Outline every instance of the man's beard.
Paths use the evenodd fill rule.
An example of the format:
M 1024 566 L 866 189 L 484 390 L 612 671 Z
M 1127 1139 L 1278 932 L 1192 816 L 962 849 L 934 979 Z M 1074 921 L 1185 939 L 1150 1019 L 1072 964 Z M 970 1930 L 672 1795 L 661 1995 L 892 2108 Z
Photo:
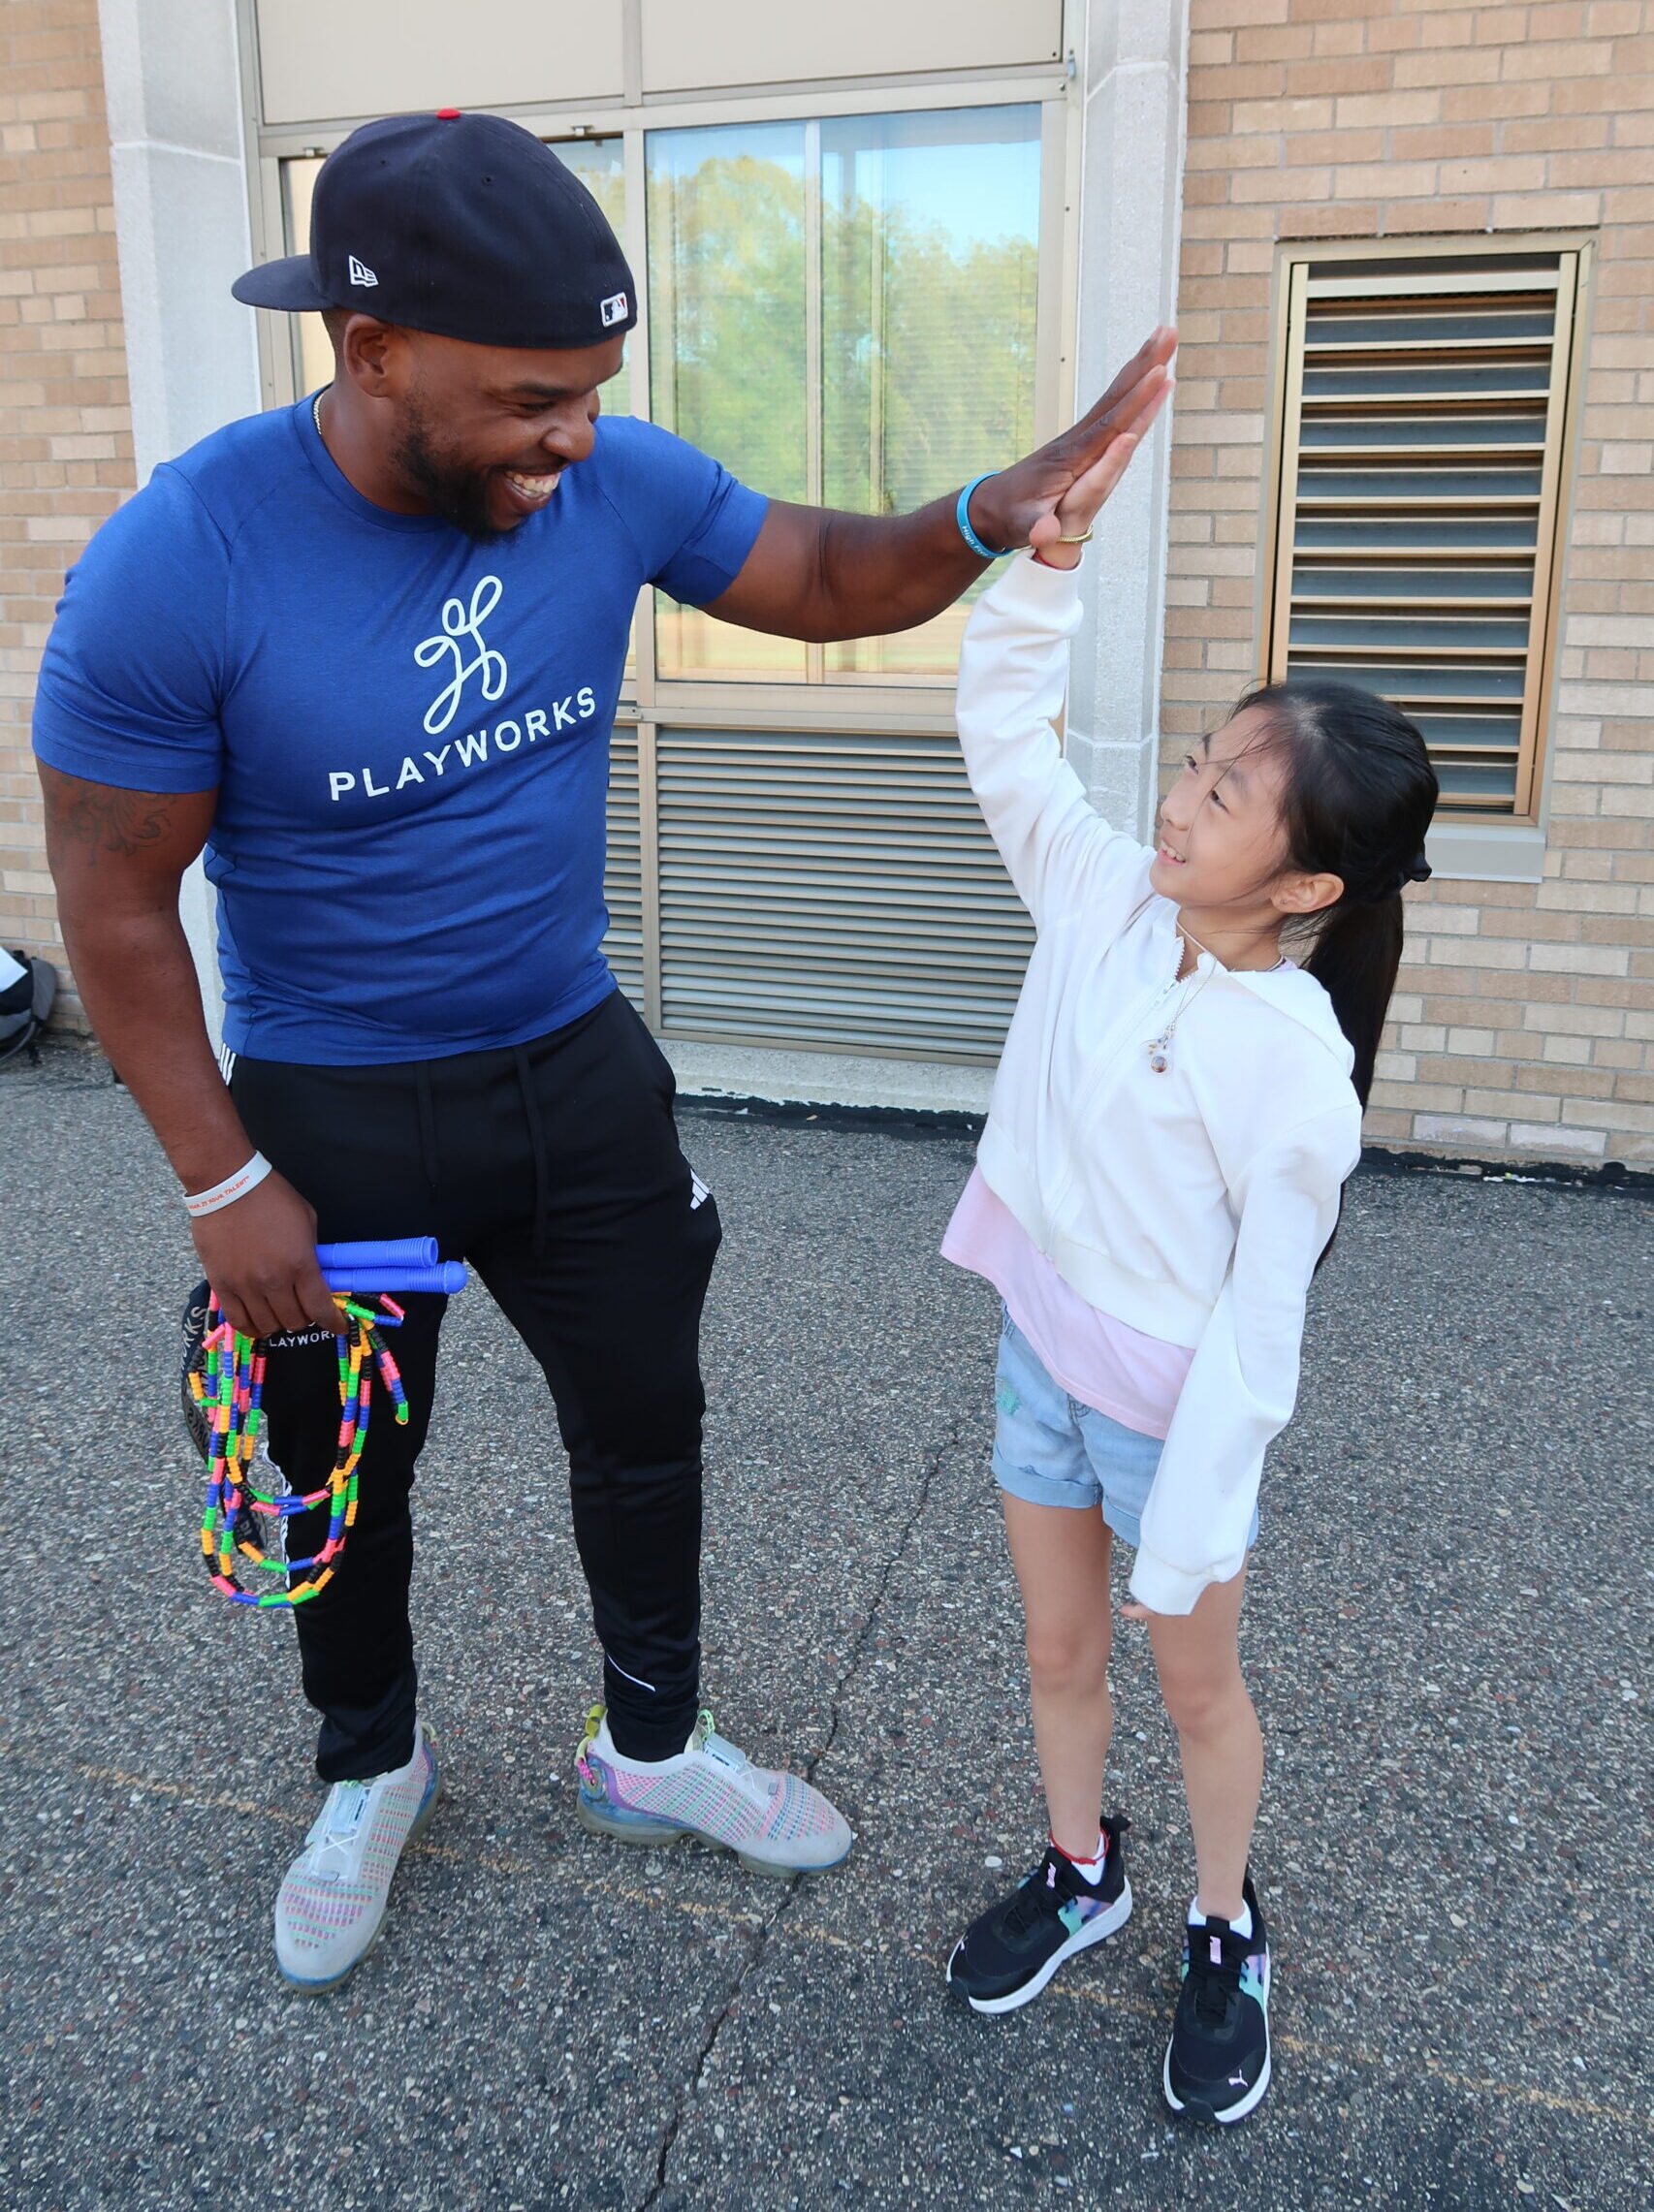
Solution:
M 434 513 L 478 543 L 490 543 L 511 534 L 491 518 L 489 496 L 492 472 L 460 469 L 442 461 L 430 435 L 430 420 L 412 392 L 404 401 L 403 428 L 391 458 L 408 485 L 427 499 Z

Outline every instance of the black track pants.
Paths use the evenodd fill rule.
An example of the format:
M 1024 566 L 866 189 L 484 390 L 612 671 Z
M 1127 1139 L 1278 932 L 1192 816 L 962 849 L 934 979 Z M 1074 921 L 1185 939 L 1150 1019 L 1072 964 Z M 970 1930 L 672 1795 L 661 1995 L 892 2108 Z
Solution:
M 618 992 L 569 1027 L 522 1046 L 387 1067 L 324 1067 L 237 1059 L 230 1089 L 253 1143 L 315 1208 L 322 1241 L 436 1235 L 444 1257 L 467 1260 L 544 1370 L 569 1458 L 573 1524 L 605 1659 L 605 1693 L 618 1748 L 643 1759 L 681 1752 L 693 1724 L 698 1695 L 702 1391 L 697 1353 L 700 1313 L 720 1234 L 715 1204 L 694 1180 L 677 1142 L 671 1069 L 630 1005 Z M 333 1584 L 295 1612 L 305 1695 L 323 1716 L 317 1764 L 324 1781 L 372 1777 L 411 1755 L 416 1682 L 408 1601 L 413 1548 L 409 1492 L 429 1418 L 444 1298 L 415 1294 L 391 1340 L 410 1398 L 410 1423 L 398 1429 L 378 1391 L 361 1468 L 359 1515 Z M 270 1456 L 296 1489 L 320 1488 L 333 1462 L 338 1412 L 334 1341 L 272 1341 L 266 1382 Z M 323 1533 L 319 1512 L 290 1524 L 289 1556 L 307 1557 Z M 496 1448 L 480 1437 L 479 1460 Z

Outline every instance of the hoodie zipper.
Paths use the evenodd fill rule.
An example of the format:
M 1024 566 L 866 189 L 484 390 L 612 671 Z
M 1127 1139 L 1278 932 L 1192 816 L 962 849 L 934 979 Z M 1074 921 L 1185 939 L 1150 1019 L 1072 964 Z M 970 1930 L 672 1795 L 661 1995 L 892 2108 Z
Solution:
M 1130 1044 L 1138 1040 L 1146 1022 L 1183 983 L 1192 979 L 1177 976 L 1175 966 L 1181 964 L 1181 944 L 1172 977 L 1141 997 L 1110 1033 L 1099 1056 L 1097 1070 L 1087 1090 L 1082 1107 L 1076 1112 L 1075 1122 L 1089 1121 L 1102 1101 L 1103 1093 Z M 1045 1207 L 1047 1219 L 1054 1222 L 1075 1183 L 1078 1167 L 1078 1151 L 1071 1146 L 1064 1175 Z

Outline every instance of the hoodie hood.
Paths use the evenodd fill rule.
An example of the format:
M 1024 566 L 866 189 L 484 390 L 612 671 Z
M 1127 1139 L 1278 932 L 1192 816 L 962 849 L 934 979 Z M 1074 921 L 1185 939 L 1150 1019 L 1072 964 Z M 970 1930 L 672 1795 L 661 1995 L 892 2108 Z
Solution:
M 1330 1053 L 1346 1077 L 1353 1067 L 1353 1049 L 1338 1023 L 1331 999 L 1323 985 L 1302 968 L 1291 963 L 1268 971 L 1228 970 L 1229 980 L 1310 1032 Z
M 1226 969 L 1209 954 L 1201 953 L 1198 964 L 1214 982 L 1219 980 L 1243 991 L 1309 1032 L 1333 1058 L 1341 1072 L 1348 1077 L 1353 1066 L 1353 1050 L 1339 1025 L 1327 991 L 1317 979 L 1289 960 L 1270 970 Z M 1168 964 L 1173 961 L 1178 909 L 1173 901 L 1154 892 L 1149 893 L 1149 910 L 1143 918 Z M 1153 853 L 1144 848 L 1143 863 L 1145 875 Z

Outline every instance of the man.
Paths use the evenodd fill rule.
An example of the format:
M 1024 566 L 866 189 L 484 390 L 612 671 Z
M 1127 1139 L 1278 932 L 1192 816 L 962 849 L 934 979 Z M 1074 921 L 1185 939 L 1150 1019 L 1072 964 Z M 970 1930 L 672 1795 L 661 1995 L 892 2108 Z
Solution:
M 671 1072 L 601 959 L 606 750 L 637 592 L 648 583 L 745 626 L 820 642 L 913 625 L 953 601 L 995 550 L 1056 537 L 1052 509 L 1075 475 L 1157 404 L 1173 341 L 1159 332 L 1081 427 L 1027 461 L 911 517 L 868 520 L 770 503 L 651 425 L 598 421 L 598 395 L 636 319 L 635 282 L 596 204 L 545 146 L 504 119 L 447 111 L 367 124 L 332 154 L 316 183 L 310 253 L 250 271 L 234 289 L 248 303 L 328 315 L 336 376 L 313 401 L 227 427 L 156 476 L 98 535 L 70 580 L 42 672 L 35 729 L 65 938 L 89 1016 L 179 1176 L 203 1266 L 235 1327 L 275 1343 L 266 1387 L 270 1456 L 298 1490 L 321 1486 L 337 1428 L 333 1306 L 315 1241 L 430 1234 L 470 1262 L 545 1370 L 569 1455 L 574 1525 L 604 1655 L 605 1717 L 582 1750 L 581 1817 L 623 1841 L 703 1836 L 778 1876 L 836 1864 L 853 1841 L 840 1814 L 799 1778 L 756 1770 L 699 1715 L 700 1308 L 719 1237 L 716 1208 L 677 1146 Z M 406 1429 L 376 1422 L 362 1464 L 362 1508 L 332 1588 L 295 1613 L 306 1695 L 322 1714 L 317 1769 L 332 1789 L 275 1905 L 276 1959 L 289 1981 L 315 1990 L 342 1979 L 378 1933 L 399 1850 L 435 1802 L 436 1762 L 419 1718 L 408 1605 L 413 1471 L 429 1415 L 443 1300 L 412 1297 L 396 1347 L 413 1410 Z M 213 1062 L 176 901 L 180 873 L 203 849 L 217 890 L 227 1006 L 225 1074 Z

